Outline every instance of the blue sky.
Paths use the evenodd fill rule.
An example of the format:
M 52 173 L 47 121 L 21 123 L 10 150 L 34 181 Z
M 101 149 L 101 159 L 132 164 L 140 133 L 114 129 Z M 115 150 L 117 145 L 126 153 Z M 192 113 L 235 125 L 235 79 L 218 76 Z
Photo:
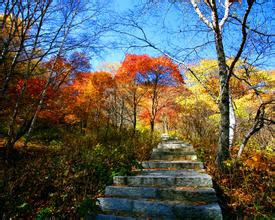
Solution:
M 204 29 L 197 34 L 196 28 L 193 33 L 192 30 L 196 24 L 201 24 L 197 17 L 193 12 L 189 5 L 185 4 L 185 13 L 180 14 L 178 8 L 174 7 L 169 7 L 167 4 L 154 8 L 157 15 L 153 17 L 153 16 L 145 14 L 143 19 L 137 16 L 137 21 L 141 24 L 151 42 L 158 46 L 160 48 L 172 54 L 179 52 L 178 48 L 182 48 L 182 52 L 177 55 L 181 58 L 187 57 L 186 62 L 189 63 L 194 63 L 203 58 L 216 58 L 215 48 L 213 44 L 198 48 L 196 52 L 186 56 L 186 55 L 193 50 L 190 49 L 212 40 L 212 35 L 203 31 L 207 29 L 202 25 L 198 25 Z M 228 56 L 235 56 L 234 46 L 239 45 L 240 37 L 240 31 L 231 28 L 229 25 L 227 31 L 224 35 L 224 40 L 227 53 Z M 125 50 L 115 49 L 106 50 L 102 57 L 92 61 L 92 65 L 95 69 L 99 66 L 101 62 L 121 62 L 123 59 L 125 54 Z M 111 6 L 113 11 L 119 13 L 127 13 L 132 10 L 134 5 L 141 1 L 135 0 L 114 0 Z M 274 34 L 274 19 L 275 9 L 273 0 L 269 0 L 263 9 L 265 13 L 265 16 L 269 17 L 270 27 L 267 27 L 270 32 Z M 273 54 L 260 61 L 264 63 L 263 67 L 267 69 L 275 69 L 275 60 Z M 146 53 L 155 56 L 159 54 L 158 52 L 152 49 L 136 49 L 127 50 L 132 53 Z M 251 24 L 260 24 L 263 18 L 259 17 L 257 13 L 258 9 L 256 4 L 255 11 L 250 15 L 251 21 L 250 19 Z M 236 5 L 234 6 L 237 13 L 243 13 L 245 6 L 245 2 L 240 5 Z M 244 52 L 251 57 L 255 56 L 256 47 L 252 49 Z M 164 29 L 160 29 L 163 24 L 170 28 Z M 140 36 L 138 32 L 134 31 L 130 32 Z M 124 38 L 124 36 L 115 36 L 118 38 Z M 274 49 L 269 52 L 269 54 L 274 53 Z M 270 40 L 274 43 L 274 38 Z M 161 15 L 165 13 L 165 17 Z

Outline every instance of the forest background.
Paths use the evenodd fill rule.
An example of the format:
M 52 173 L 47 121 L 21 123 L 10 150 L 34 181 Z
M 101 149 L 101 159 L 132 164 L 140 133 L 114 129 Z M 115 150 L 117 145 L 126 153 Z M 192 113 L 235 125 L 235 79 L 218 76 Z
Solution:
M 7 1 L 0 4 L 1 33 L 0 38 L 0 128 L 1 154 L 0 213 L 3 218 L 35 217 L 41 219 L 51 216 L 84 216 L 97 212 L 96 198 L 102 195 L 105 185 L 110 183 L 114 175 L 130 174 L 132 169 L 140 167 L 139 162 L 149 158 L 151 150 L 159 141 L 160 134 L 167 128 L 170 134 L 193 144 L 208 173 L 212 175 L 224 214 L 230 218 L 238 216 L 257 216 L 269 219 L 272 215 L 272 185 L 273 139 L 274 121 L 272 117 L 274 78 L 274 3 L 270 1 L 135 1 L 82 1 L 78 0 L 62 1 Z

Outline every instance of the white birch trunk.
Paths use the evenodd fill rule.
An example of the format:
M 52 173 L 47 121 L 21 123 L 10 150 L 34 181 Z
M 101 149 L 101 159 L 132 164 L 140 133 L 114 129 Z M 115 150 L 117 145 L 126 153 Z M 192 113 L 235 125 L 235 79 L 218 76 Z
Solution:
M 230 124 L 229 133 L 229 148 L 230 150 L 232 146 L 234 141 L 235 132 L 236 122 L 236 118 L 234 109 L 232 101 L 232 97 L 230 97 L 229 102 L 230 100 L 229 105 L 229 120 Z

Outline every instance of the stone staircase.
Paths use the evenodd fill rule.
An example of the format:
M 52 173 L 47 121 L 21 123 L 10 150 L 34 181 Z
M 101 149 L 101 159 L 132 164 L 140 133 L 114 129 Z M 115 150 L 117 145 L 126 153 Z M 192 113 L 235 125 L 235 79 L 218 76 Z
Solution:
M 196 154 L 192 146 L 181 141 L 175 140 L 169 140 L 166 136 L 164 139 L 152 153 L 151 160 L 142 163 L 144 169 L 136 172 L 134 176 L 115 176 L 113 179 L 114 185 L 106 187 L 104 198 L 98 198 L 103 214 L 98 215 L 96 219 L 101 220 L 108 220 L 153 219 L 222 219 L 221 210 L 217 202 L 217 198 L 214 190 L 212 187 L 212 180 L 210 176 L 204 172 L 202 162 L 198 161 Z

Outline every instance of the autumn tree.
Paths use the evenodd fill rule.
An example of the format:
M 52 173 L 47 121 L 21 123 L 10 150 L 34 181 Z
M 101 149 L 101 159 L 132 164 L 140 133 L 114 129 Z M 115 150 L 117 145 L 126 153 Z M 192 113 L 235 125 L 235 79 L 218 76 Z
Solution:
M 79 122 L 80 124 L 81 132 L 85 134 L 88 129 L 94 129 L 98 133 L 102 125 L 106 124 L 108 128 L 108 123 L 110 119 L 110 115 L 108 111 L 110 107 L 110 102 L 109 97 L 113 94 L 114 90 L 114 81 L 111 73 L 107 72 L 100 71 L 98 72 L 91 72 L 81 73 L 73 80 L 73 84 L 69 86 L 71 93 L 71 102 L 68 106 L 69 110 L 67 112 L 68 115 L 66 120 L 69 124 L 71 119 L 72 122 Z
M 53 95 L 51 98 L 46 98 L 43 105 L 38 114 L 38 118 L 48 120 L 56 124 L 65 122 L 65 118 L 71 111 L 69 106 L 73 106 L 73 101 L 75 100 L 74 93 L 72 88 L 74 80 L 80 77 L 81 73 L 82 75 L 84 71 L 89 71 L 90 67 L 89 61 L 85 54 L 79 52 L 72 54 L 69 58 L 59 57 L 56 59 L 56 63 L 53 70 L 54 72 L 52 79 L 52 82 L 49 88 L 52 91 Z M 50 68 L 55 61 L 55 57 L 44 64 L 45 68 Z M 38 90 L 43 88 L 43 84 L 41 84 L 39 89 L 36 90 L 36 96 L 42 92 Z M 40 78 L 44 80 L 44 86 L 48 75 L 42 75 Z M 26 136 L 26 144 L 29 133 Z M 33 87 L 33 85 L 31 84 L 28 86 Z M 32 103 L 31 99 L 28 103 Z
M 149 47 L 153 48 L 177 62 L 196 77 L 196 72 L 187 64 L 186 60 L 191 60 L 197 58 L 201 54 L 205 56 L 203 48 L 211 52 L 214 48 L 218 63 L 219 91 L 219 98 L 218 102 L 220 115 L 220 131 L 218 148 L 216 162 L 219 168 L 222 169 L 224 160 L 230 159 L 230 154 L 229 150 L 230 146 L 230 92 L 229 83 L 234 75 L 236 65 L 240 58 L 249 60 L 253 62 L 268 51 L 273 45 L 269 39 L 273 36 L 270 32 L 270 27 L 268 24 L 270 16 L 263 14 L 262 5 L 257 3 L 253 0 L 243 1 L 241 4 L 236 1 L 217 1 L 215 0 L 203 1 L 190 0 L 190 4 L 185 1 L 169 1 L 169 3 L 161 1 L 147 1 L 147 3 L 141 10 L 130 13 L 128 17 L 121 22 L 122 28 L 117 32 L 136 40 L 134 46 L 144 48 Z M 150 25 L 149 18 L 144 15 L 146 10 L 152 12 L 158 21 L 163 20 L 161 30 L 169 34 L 167 45 L 162 47 L 153 40 L 156 34 L 159 22 Z M 257 16 L 262 17 L 258 20 L 261 25 L 256 24 L 253 20 L 251 13 L 253 13 L 253 17 Z M 150 34 L 145 27 L 148 22 L 151 28 L 156 27 Z M 249 47 L 258 52 L 257 55 L 249 53 Z M 227 57 L 232 57 L 232 61 L 229 66 L 226 62 Z M 186 38 L 191 45 L 183 45 Z M 137 16 L 142 11 L 143 15 L 142 18 Z M 129 27 L 133 28 L 129 32 Z M 233 33 L 236 38 L 232 38 Z M 161 16 L 166 15 L 165 19 Z M 257 40 L 260 44 L 255 43 Z M 167 13 L 163 13 L 165 9 Z M 170 10 L 172 14 L 169 14 Z M 127 26 L 127 29 L 123 28 Z
M 262 132 L 265 137 L 269 137 L 269 128 L 273 123 L 270 112 L 272 104 L 272 90 L 274 74 L 270 71 L 262 70 L 245 62 L 240 60 L 237 64 L 235 72 L 235 77 L 230 80 L 231 100 L 235 121 L 233 141 L 234 148 L 239 147 L 239 158 L 243 149 L 251 137 L 255 147 L 262 145 L 260 136 L 252 138 L 252 135 Z M 205 145 L 210 146 L 214 144 L 216 135 L 211 135 L 216 133 L 216 128 L 218 127 L 219 113 L 217 106 L 219 92 L 218 87 L 219 83 L 218 74 L 218 64 L 216 60 L 202 60 L 199 64 L 193 65 L 192 69 L 196 72 L 196 76 L 202 84 L 190 73 L 186 73 L 186 83 L 191 94 L 184 99 L 180 100 L 183 110 L 180 115 L 181 119 L 181 132 L 187 138 L 195 144 L 201 143 L 205 142 Z M 228 59 L 227 63 L 229 66 L 233 59 Z M 265 144 L 268 144 L 268 139 Z
M 148 116 L 149 118 L 151 132 L 153 132 L 155 128 L 155 122 L 161 111 L 162 111 L 165 116 L 164 108 L 165 109 L 172 106 L 175 100 L 176 89 L 183 84 L 183 79 L 180 73 L 177 65 L 172 62 L 169 58 L 163 56 L 154 58 L 148 57 L 139 64 L 143 67 L 140 71 L 140 78 L 139 80 L 143 87 L 148 91 L 145 96 L 149 98 L 149 103 L 143 104 L 143 108 Z
M 147 91 L 140 86 L 140 73 L 142 66 L 143 59 L 147 59 L 145 58 L 149 56 L 140 56 L 132 54 L 128 54 L 125 58 L 117 72 L 116 76 L 116 80 L 118 87 L 119 96 L 120 96 L 122 100 L 123 110 L 128 117 L 132 124 L 134 133 L 135 133 L 136 129 L 138 112 L 139 110 L 142 99 Z
M 48 91 L 53 86 L 57 89 L 73 71 L 68 71 L 64 74 L 56 71 L 60 57 L 64 57 L 78 46 L 78 51 L 83 47 L 92 49 L 94 42 L 100 38 L 107 28 L 101 28 L 103 23 L 96 20 L 93 26 L 95 30 L 88 38 L 80 31 L 84 24 L 93 18 L 87 12 L 97 16 L 105 10 L 100 3 L 90 4 L 87 8 L 84 2 L 76 0 L 77 1 L 41 1 L 32 2 L 30 1 L 5 1 L 0 5 L 1 23 L 1 48 L 0 67 L 1 71 L 0 82 L 0 101 L 1 109 L 11 108 L 10 112 L 5 111 L 6 117 L 1 117 L 1 123 L 7 127 L 6 141 L 5 145 L 7 152 L 12 149 L 16 141 L 26 134 L 28 139 L 37 118 L 44 106 L 44 102 L 47 98 Z M 21 111 L 24 112 L 24 100 L 26 96 L 26 92 L 31 87 L 30 83 L 43 79 L 45 84 L 39 94 L 39 99 L 31 103 L 32 110 L 27 117 L 22 117 Z M 79 33 L 76 39 L 75 30 Z M 12 98 L 15 102 L 7 102 Z M 52 58 L 49 63 L 50 56 Z M 18 92 L 14 93 L 15 89 Z
M 179 87 L 183 83 L 183 79 L 180 73 L 177 65 L 172 62 L 169 58 L 163 56 L 159 57 L 151 57 L 147 55 L 138 55 L 128 54 L 122 64 L 117 75 L 118 79 L 123 79 L 125 83 L 122 85 L 127 91 L 126 100 L 131 101 L 130 105 L 132 106 L 133 121 L 134 131 L 136 126 L 136 121 L 138 110 L 138 106 L 141 105 L 143 109 L 143 115 L 149 117 L 150 127 L 152 132 L 154 131 L 155 123 L 156 118 L 160 111 L 162 109 L 172 104 L 169 99 L 172 97 L 164 95 L 165 93 L 170 91 L 174 88 Z M 169 97 L 169 98 L 165 99 L 164 97 Z

